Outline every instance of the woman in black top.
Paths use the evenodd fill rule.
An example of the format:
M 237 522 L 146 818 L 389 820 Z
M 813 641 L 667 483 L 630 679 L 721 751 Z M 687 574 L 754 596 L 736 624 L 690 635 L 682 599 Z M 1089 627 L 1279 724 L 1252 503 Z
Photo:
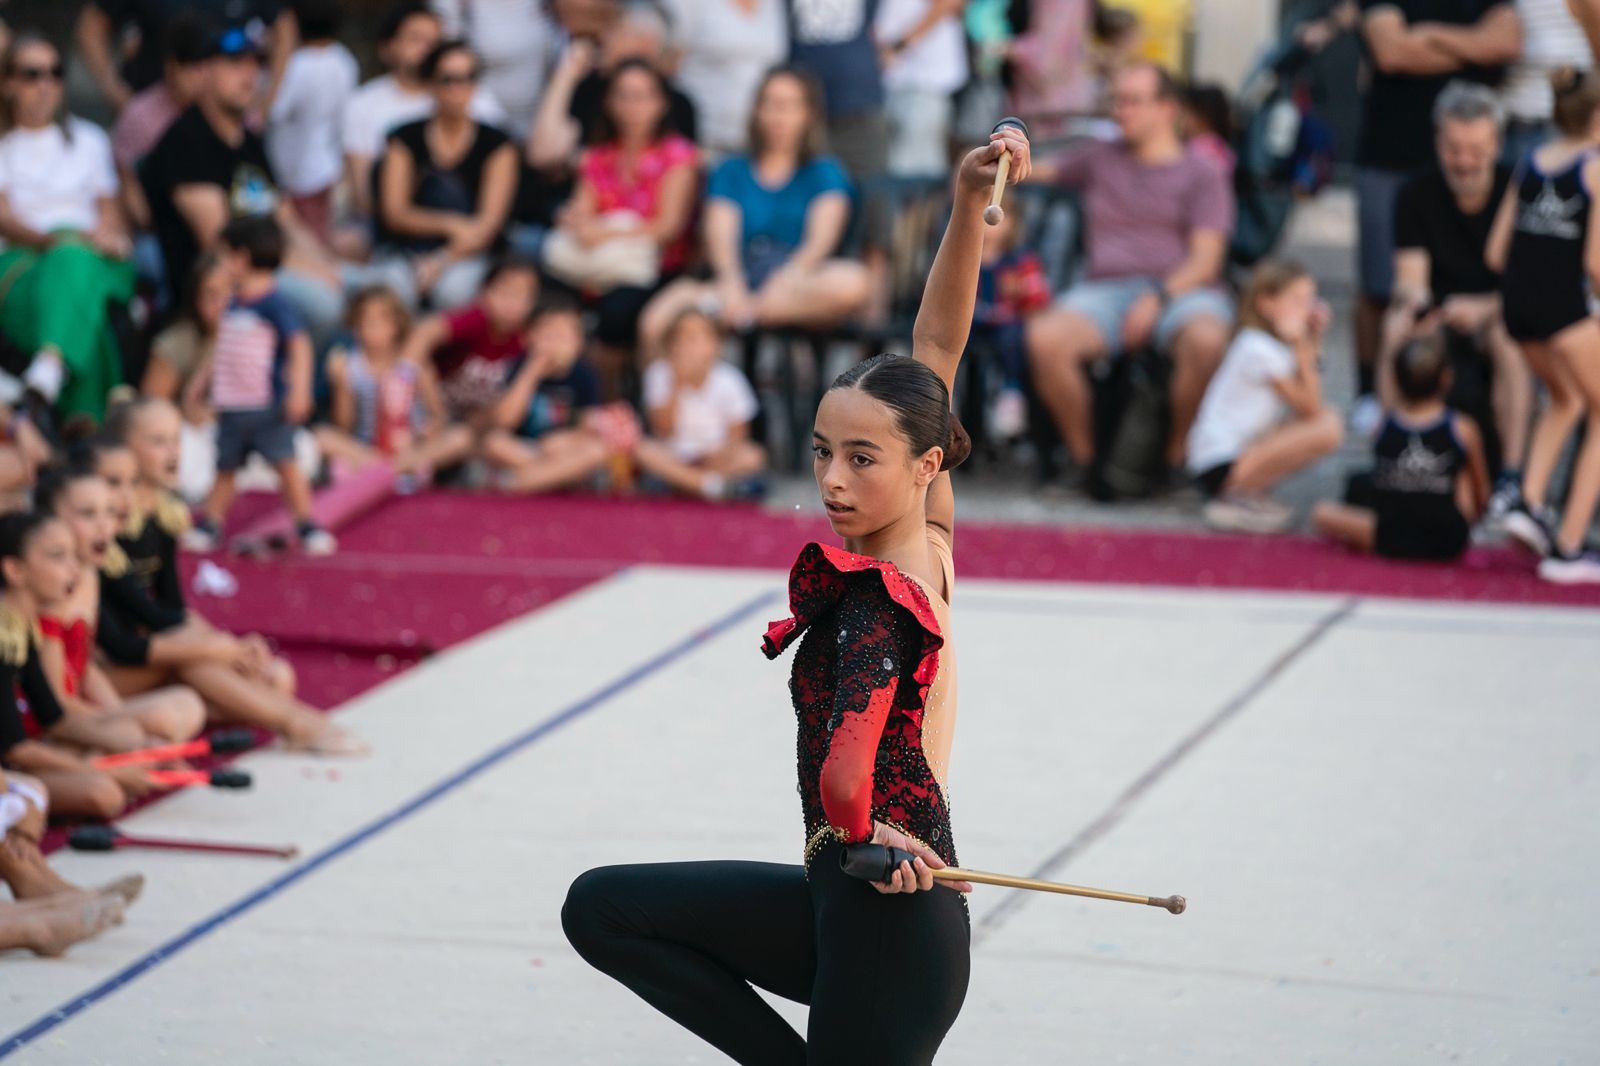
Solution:
M 479 61 L 464 41 L 443 41 L 425 60 L 420 71 L 435 97 L 435 114 L 392 131 L 374 176 L 378 251 L 369 280 L 386 282 L 411 303 L 425 296 L 437 310 L 463 306 L 475 297 L 487 265 L 487 256 L 498 243 L 515 195 L 518 172 L 517 151 L 505 134 L 470 117 L 470 106 L 479 73 Z
M 1552 74 L 1556 136 L 1523 159 L 1497 216 L 1486 253 L 1490 267 L 1503 270 L 1502 297 L 1504 322 L 1548 392 L 1549 400 L 1535 426 L 1527 456 L 1519 500 L 1503 521 L 1511 537 L 1544 557 L 1539 566 L 1540 577 L 1560 583 L 1600 583 L 1600 554 L 1584 550 L 1585 537 L 1600 499 L 1600 326 L 1590 312 L 1589 295 L 1600 279 L 1600 227 L 1596 227 L 1595 191 L 1600 188 L 1600 78 L 1564 67 Z M 1581 416 L 1588 419 L 1583 445 L 1575 461 L 1565 509 L 1558 522 L 1547 498 L 1551 477 L 1566 442 Z

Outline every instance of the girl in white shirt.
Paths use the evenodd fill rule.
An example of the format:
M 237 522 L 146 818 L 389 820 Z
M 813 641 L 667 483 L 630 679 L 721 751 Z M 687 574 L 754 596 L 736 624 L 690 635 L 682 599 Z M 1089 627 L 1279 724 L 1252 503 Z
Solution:
M 765 450 L 751 438 L 751 425 L 759 407 L 755 394 L 742 372 L 719 357 L 725 336 L 717 321 L 701 310 L 692 308 L 679 314 L 664 335 L 665 357 L 650 364 L 644 372 L 643 397 L 648 419 L 648 435 L 636 448 L 635 459 L 640 470 L 678 492 L 713 500 L 759 494 L 765 488 L 758 481 L 767 464 Z
M 1240 299 L 1239 328 L 1205 394 L 1187 441 L 1187 463 L 1209 500 L 1203 512 L 1208 523 L 1217 528 L 1259 532 L 1278 532 L 1291 524 L 1292 512 L 1268 496 L 1271 487 L 1337 449 L 1342 439 L 1342 420 L 1324 401 L 1317 362 L 1328 321 L 1327 307 L 1318 299 L 1315 281 L 1299 263 L 1269 259 L 1255 269 Z

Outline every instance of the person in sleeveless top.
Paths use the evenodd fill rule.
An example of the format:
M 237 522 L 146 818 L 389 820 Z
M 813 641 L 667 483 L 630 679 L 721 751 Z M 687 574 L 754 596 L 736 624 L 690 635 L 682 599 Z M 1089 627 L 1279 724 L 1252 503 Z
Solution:
M 950 412 L 950 391 L 972 319 L 982 247 L 982 215 L 1003 149 L 1012 152 L 1011 182 L 1023 180 L 1030 170 L 1029 145 L 1020 131 L 1009 128 L 966 156 L 958 172 L 952 218 L 933 266 L 914 333 L 914 358 L 880 354 L 836 378 L 818 408 L 814 430 L 815 475 L 831 527 L 844 545 L 807 544 L 791 570 L 790 616 L 769 626 L 762 650 L 771 659 L 798 641 L 790 685 L 798 727 L 798 771 L 804 832 L 795 842 L 803 861 L 796 865 L 727 861 L 601 867 L 573 882 L 562 912 L 563 929 L 581 957 L 737 1062 L 766 1065 L 929 1064 L 961 1008 L 970 974 L 970 927 L 962 882 L 934 882 L 932 870 L 957 862 L 947 792 L 956 707 L 954 654 L 950 638 L 954 501 L 949 470 L 966 456 L 971 444 Z M 839 867 L 844 847 L 868 841 L 902 847 L 916 855 L 882 884 L 855 880 Z M 756 994 L 756 987 L 811 1007 L 804 1037 Z
M 1450 387 L 1451 373 L 1443 335 L 1438 332 L 1410 341 L 1395 357 L 1393 373 L 1400 401 L 1382 424 L 1374 445 L 1374 467 L 1369 481 L 1354 481 L 1348 502 L 1321 501 L 1311 511 L 1314 529 L 1359 551 L 1400 559 L 1444 561 L 1458 558 L 1469 545 L 1472 524 L 1483 512 L 1488 502 L 1489 482 L 1480 431 L 1470 418 L 1448 407 L 1444 399 Z
M 1600 228 L 1595 224 L 1594 195 L 1600 180 L 1600 77 L 1563 67 L 1552 74 L 1556 136 L 1523 159 L 1497 215 L 1485 255 L 1490 267 L 1501 271 L 1504 324 L 1547 391 L 1548 399 L 1533 428 L 1518 499 L 1504 516 L 1503 528 L 1513 539 L 1541 557 L 1539 576 L 1560 583 L 1600 583 L 1600 554 L 1585 549 L 1585 537 L 1600 499 L 1600 325 L 1591 313 L 1590 294 L 1600 276 Z M 1558 516 L 1549 497 L 1552 476 L 1567 442 L 1580 419 L 1587 419 L 1583 443 L 1575 461 L 1564 510 Z
M 352 341 L 329 351 L 324 369 L 332 392 L 331 421 L 315 428 L 316 441 L 326 458 L 358 470 L 387 459 L 403 487 L 427 483 L 435 470 L 465 459 L 474 445 L 473 433 L 467 427 L 448 421 L 432 363 L 406 358 L 405 344 L 411 318 L 398 294 L 379 285 L 354 294 L 347 312 Z

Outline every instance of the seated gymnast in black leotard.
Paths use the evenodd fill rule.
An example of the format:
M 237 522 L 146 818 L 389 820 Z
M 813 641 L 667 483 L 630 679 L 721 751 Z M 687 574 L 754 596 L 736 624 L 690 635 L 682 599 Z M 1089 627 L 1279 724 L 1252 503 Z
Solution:
M 981 217 L 1002 150 L 1011 151 L 1010 181 L 1021 181 L 1030 171 L 1028 143 L 1019 130 L 1006 129 L 964 159 L 957 177 L 952 218 L 930 274 L 914 333 L 914 358 L 878 355 L 843 374 L 824 396 L 815 420 L 815 473 L 829 521 L 845 546 L 806 545 L 790 574 L 791 617 L 769 627 L 763 651 L 774 658 L 799 637 L 790 686 L 798 722 L 798 769 L 804 819 L 803 866 L 727 861 L 604 867 L 583 873 L 572 886 L 561 916 L 568 938 L 586 960 L 740 1063 L 897 1066 L 929 1063 L 960 1010 L 969 977 L 970 930 L 961 881 L 935 883 L 931 870 L 956 862 L 946 789 L 955 714 L 955 666 L 949 634 L 954 506 L 949 471 L 970 447 L 950 412 L 950 391 L 972 318 L 982 246 Z M 880 885 L 854 880 L 839 869 L 840 848 L 868 840 L 907 849 L 917 857 Z M 752 985 L 811 1007 L 804 1039 L 752 989 Z

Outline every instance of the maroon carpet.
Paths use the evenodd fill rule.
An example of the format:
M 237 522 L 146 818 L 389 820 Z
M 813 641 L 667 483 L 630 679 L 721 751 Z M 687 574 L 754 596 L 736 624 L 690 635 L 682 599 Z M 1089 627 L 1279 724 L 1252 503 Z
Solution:
M 273 561 L 217 560 L 239 578 L 239 595 L 226 599 L 196 597 L 193 604 L 216 622 L 234 629 L 262 631 L 277 640 L 301 672 L 305 697 L 321 706 L 337 705 L 428 653 L 446 648 L 637 562 L 786 569 L 803 543 L 830 534 L 821 517 L 782 516 L 747 507 L 715 507 L 693 502 L 564 497 L 523 500 L 448 492 L 393 500 L 340 534 L 340 554 L 320 561 L 292 555 Z M 1536 579 L 1531 560 L 1509 548 L 1475 549 L 1459 565 L 1403 564 L 1361 557 L 1314 540 L 1083 528 L 962 525 L 957 568 L 965 576 L 1119 584 L 1307 591 L 1471 601 L 1600 606 L 1600 589 L 1551 586 Z

